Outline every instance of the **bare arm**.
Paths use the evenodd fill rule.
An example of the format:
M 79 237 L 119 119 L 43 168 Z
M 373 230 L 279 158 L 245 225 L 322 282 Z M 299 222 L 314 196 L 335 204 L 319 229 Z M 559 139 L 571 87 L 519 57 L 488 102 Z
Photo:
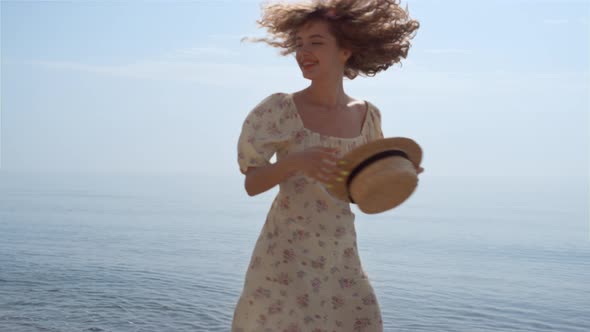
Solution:
M 283 159 L 275 163 L 267 166 L 255 167 L 249 167 L 245 174 L 246 175 L 245 182 L 245 188 L 249 196 L 254 196 L 264 192 L 272 188 L 292 175 L 295 171 L 292 163 L 289 163 L 288 159 Z
M 319 181 L 326 182 L 330 181 L 337 170 L 336 163 L 338 159 L 334 154 L 334 150 L 327 148 L 313 148 L 307 151 L 290 154 L 273 164 L 259 167 L 249 167 L 246 173 L 245 188 L 249 196 L 253 196 L 265 192 L 293 175 L 296 171 L 301 171 L 314 178 Z

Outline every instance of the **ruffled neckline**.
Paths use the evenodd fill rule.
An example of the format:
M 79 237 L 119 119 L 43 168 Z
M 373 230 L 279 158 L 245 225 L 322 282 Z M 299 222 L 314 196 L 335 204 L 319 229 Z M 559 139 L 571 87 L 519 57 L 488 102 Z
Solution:
M 364 101 L 368 108 L 362 125 L 360 135 L 353 137 L 342 137 L 327 135 L 318 132 L 310 129 L 305 126 L 301 117 L 297 109 L 297 107 L 294 101 L 292 93 L 287 93 L 286 95 L 288 98 L 291 105 L 291 109 L 301 128 L 307 132 L 314 135 L 318 136 L 322 138 L 333 139 L 344 141 L 355 141 L 364 138 L 367 125 L 369 121 L 371 107 L 370 103 Z

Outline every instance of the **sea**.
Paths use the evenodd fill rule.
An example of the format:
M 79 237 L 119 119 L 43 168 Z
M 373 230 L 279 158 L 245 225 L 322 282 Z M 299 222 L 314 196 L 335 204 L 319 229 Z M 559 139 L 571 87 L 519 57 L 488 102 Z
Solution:
M 234 308 L 242 289 L 251 253 L 277 189 L 252 197 L 246 195 L 242 177 L 191 174 L 0 172 L 0 332 L 77 331 L 229 331 Z M 590 206 L 588 177 L 480 176 L 433 176 L 423 173 L 416 190 L 408 200 L 393 210 L 374 215 L 364 214 L 353 205 L 359 252 L 364 269 L 371 281 L 381 307 L 385 331 L 533 331 L 590 332 Z

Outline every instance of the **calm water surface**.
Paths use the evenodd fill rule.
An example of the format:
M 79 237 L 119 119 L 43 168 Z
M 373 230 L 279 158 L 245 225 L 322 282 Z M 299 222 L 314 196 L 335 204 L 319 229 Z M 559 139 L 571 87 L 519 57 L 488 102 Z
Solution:
M 228 331 L 235 303 L 239 297 L 250 255 L 276 190 L 252 198 L 243 193 L 242 179 L 178 175 L 16 174 L 0 172 L 0 331 Z M 386 331 L 590 331 L 590 248 L 588 178 L 511 178 L 431 177 L 424 175 L 415 194 L 399 208 L 379 215 L 365 215 L 355 209 L 359 250 L 364 268 L 372 282 L 380 302 Z

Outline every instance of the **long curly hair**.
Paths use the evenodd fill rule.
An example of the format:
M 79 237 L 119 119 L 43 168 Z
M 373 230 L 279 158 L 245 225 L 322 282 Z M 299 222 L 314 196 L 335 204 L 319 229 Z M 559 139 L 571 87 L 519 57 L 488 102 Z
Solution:
M 282 48 L 281 55 L 288 55 L 296 51 L 295 35 L 298 29 L 313 20 L 323 20 L 329 24 L 331 32 L 335 37 L 339 47 L 351 50 L 351 55 L 345 65 L 344 74 L 348 79 L 353 79 L 359 75 L 366 76 L 373 76 L 397 63 L 401 63 L 401 58 L 406 58 L 411 45 L 410 40 L 414 38 L 416 31 L 419 27 L 419 22 L 409 17 L 407 6 L 405 10 L 401 8 L 398 0 L 317 0 L 302 2 L 283 2 L 267 3 L 262 6 L 263 13 L 261 19 L 256 21 L 261 27 L 266 28 L 270 38 L 257 38 L 249 40 L 257 42 L 264 42 L 275 47 Z

